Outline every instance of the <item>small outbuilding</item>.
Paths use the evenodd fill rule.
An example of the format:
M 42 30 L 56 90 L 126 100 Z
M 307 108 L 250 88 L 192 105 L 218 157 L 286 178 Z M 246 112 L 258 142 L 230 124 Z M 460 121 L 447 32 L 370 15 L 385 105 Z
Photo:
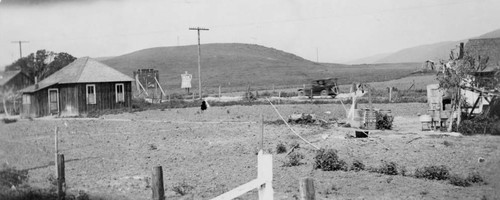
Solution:
M 131 108 L 132 94 L 132 78 L 106 65 L 88 57 L 84 57 L 76 60 L 68 65 L 40 82 L 21 90 L 23 99 L 22 106 L 21 117 L 39 117 L 52 115 L 61 116 L 84 116 L 90 112 L 114 109 Z
M 17 70 L 13 71 L 7 71 L 0 73 L 0 93 L 10 92 L 8 91 L 16 92 L 31 85 L 33 85 L 34 81 L 27 76 L 29 75 L 27 75 L 20 70 Z

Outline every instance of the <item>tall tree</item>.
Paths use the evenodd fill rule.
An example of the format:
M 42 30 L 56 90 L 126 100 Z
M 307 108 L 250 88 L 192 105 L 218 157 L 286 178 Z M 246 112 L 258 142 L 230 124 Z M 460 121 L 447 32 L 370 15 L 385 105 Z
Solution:
M 472 75 L 476 72 L 480 72 L 484 70 L 487 66 L 489 58 L 480 56 L 476 53 L 468 52 L 464 52 L 463 56 L 454 56 L 453 51 L 450 55 L 450 61 L 445 64 L 444 73 L 438 75 L 437 79 L 439 82 L 440 87 L 448 91 L 452 94 L 451 106 L 453 111 L 458 113 L 457 117 L 457 126 L 461 125 L 460 124 L 461 118 L 461 107 L 465 105 L 465 100 L 460 92 L 461 92 L 461 89 L 468 87 L 475 87 L 473 88 L 483 87 L 486 81 L 480 77 L 475 77 Z M 448 127 L 448 131 L 451 131 L 453 119 Z M 498 85 L 498 81 L 497 83 L 490 83 L 488 84 Z
M 35 77 L 40 81 L 66 66 L 70 63 L 74 61 L 76 58 L 69 54 L 64 52 L 59 53 L 55 53 L 50 51 L 43 50 L 39 50 L 35 53 L 32 53 L 25 57 L 19 59 L 6 67 L 4 71 L 21 70 L 34 80 Z

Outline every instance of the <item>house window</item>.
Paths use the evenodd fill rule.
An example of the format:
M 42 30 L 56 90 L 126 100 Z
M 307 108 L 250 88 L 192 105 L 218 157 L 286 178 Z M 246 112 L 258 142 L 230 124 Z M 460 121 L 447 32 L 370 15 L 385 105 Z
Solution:
M 95 85 L 93 84 L 89 85 L 86 85 L 86 94 L 87 104 L 96 104 L 96 96 Z
M 27 94 L 23 94 L 22 97 L 22 104 L 31 104 L 31 96 Z
M 125 102 L 124 95 L 124 84 L 116 84 L 115 86 L 116 102 Z

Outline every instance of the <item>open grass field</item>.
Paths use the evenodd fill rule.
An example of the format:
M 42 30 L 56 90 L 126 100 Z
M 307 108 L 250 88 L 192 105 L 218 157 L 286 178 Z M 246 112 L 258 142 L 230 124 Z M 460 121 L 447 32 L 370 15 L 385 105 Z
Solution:
M 154 166 L 163 166 L 167 199 L 210 199 L 255 178 L 257 174 L 256 162 L 261 130 L 259 114 L 264 114 L 266 122 L 280 119 L 269 105 L 213 107 L 200 115 L 198 108 L 155 110 L 106 116 L 96 119 L 50 119 L 20 120 L 16 123 L 0 124 L 0 161 L 20 169 L 29 169 L 29 183 L 34 186 L 49 187 L 48 177 L 54 173 L 53 161 L 54 127 L 60 127 L 60 149 L 66 159 L 66 181 L 70 192 L 85 191 L 94 197 L 109 199 L 151 199 L 150 177 Z M 499 137 L 489 136 L 456 137 L 443 135 L 436 132 L 420 131 L 421 127 L 416 114 L 427 111 L 427 105 L 420 103 L 375 104 L 375 108 L 390 109 L 395 118 L 393 131 L 373 131 L 368 139 L 345 138 L 355 129 L 312 125 L 293 125 L 294 129 L 313 144 L 323 148 L 337 149 L 339 157 L 351 165 L 354 160 L 359 160 L 368 167 L 378 167 L 385 161 L 397 163 L 398 167 L 405 167 L 410 175 L 418 168 L 433 165 L 446 165 L 451 173 L 464 176 L 473 171 L 479 172 L 487 184 L 478 184 L 468 187 L 455 186 L 446 181 L 419 179 L 409 176 L 381 174 L 367 171 L 324 171 L 313 168 L 315 149 L 301 141 L 285 125 L 265 124 L 264 150 L 273 154 L 273 179 L 275 199 L 295 199 L 299 193 L 299 180 L 303 177 L 313 177 L 315 181 L 317 199 L 500 199 L 500 160 Z M 345 118 L 344 108 L 337 104 L 277 105 L 284 117 L 294 113 L 314 113 L 321 119 Z M 277 154 L 276 147 L 281 142 L 288 148 L 294 143 L 299 143 L 301 147 L 294 151 L 305 155 L 298 166 L 288 167 L 282 166 L 290 159 L 284 154 Z M 188 185 L 187 194 L 183 196 L 173 190 L 182 184 Z M 257 199 L 257 191 L 252 191 L 239 199 Z M 485 162 L 478 162 L 479 157 L 485 158 Z

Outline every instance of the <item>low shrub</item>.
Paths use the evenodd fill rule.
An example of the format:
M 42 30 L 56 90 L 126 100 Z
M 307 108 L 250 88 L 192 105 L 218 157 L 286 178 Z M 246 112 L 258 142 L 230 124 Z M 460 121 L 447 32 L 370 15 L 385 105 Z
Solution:
M 17 187 L 23 183 L 28 180 L 28 171 L 26 170 L 18 170 L 5 164 L 3 164 L 0 168 L 0 186 L 9 187 L 9 188 L 13 186 Z
M 348 169 L 346 162 L 338 158 L 337 151 L 333 149 L 321 149 L 317 151 L 315 158 L 314 168 L 317 169 L 321 169 L 324 171 L 335 171 L 340 170 L 347 171 Z
M 360 171 L 365 170 L 365 166 L 362 162 L 358 160 L 354 160 L 352 165 L 350 169 L 350 170 L 355 171 Z
M 2 118 L 2 122 L 6 124 L 17 122 L 17 119 Z
M 286 153 L 287 151 L 287 147 L 284 145 L 286 144 L 284 144 L 280 142 L 280 143 L 277 144 L 276 151 L 277 154 Z
M 379 167 L 374 169 L 373 171 L 379 173 L 389 175 L 398 175 L 398 167 L 396 163 L 395 162 L 391 162 L 383 161 L 383 162 Z
M 301 160 L 304 159 L 304 155 L 302 153 L 298 152 L 293 152 L 288 155 L 288 159 L 284 164 L 283 166 L 291 167 L 292 166 L 299 166 L 301 163 L 302 165 Z
M 450 184 L 457 186 L 466 187 L 467 187 L 471 186 L 471 182 L 470 182 L 466 179 L 458 175 L 450 175 L 448 178 Z
M 391 130 L 392 128 L 394 117 L 388 114 L 383 114 L 379 112 L 376 112 L 376 129 L 387 130 Z
M 417 178 L 423 178 L 431 180 L 444 180 L 448 179 L 450 174 L 449 171 L 448 167 L 443 165 L 439 165 L 441 166 L 427 166 L 429 167 L 418 168 L 415 172 L 414 176 Z
M 484 183 L 484 180 L 481 175 L 477 172 L 470 172 L 467 177 L 467 181 L 468 181 L 472 183 Z
M 189 193 L 190 191 L 194 189 L 194 187 L 188 184 L 184 181 L 183 182 L 175 184 L 172 188 L 172 189 L 175 193 L 181 195 L 179 196 L 183 196 Z
M 480 115 L 470 119 L 463 119 L 458 127 L 458 132 L 462 133 L 462 134 L 466 135 L 485 134 L 500 135 L 500 130 L 497 130 L 497 125 L 500 120 L 496 117 L 491 117 L 484 115 Z

